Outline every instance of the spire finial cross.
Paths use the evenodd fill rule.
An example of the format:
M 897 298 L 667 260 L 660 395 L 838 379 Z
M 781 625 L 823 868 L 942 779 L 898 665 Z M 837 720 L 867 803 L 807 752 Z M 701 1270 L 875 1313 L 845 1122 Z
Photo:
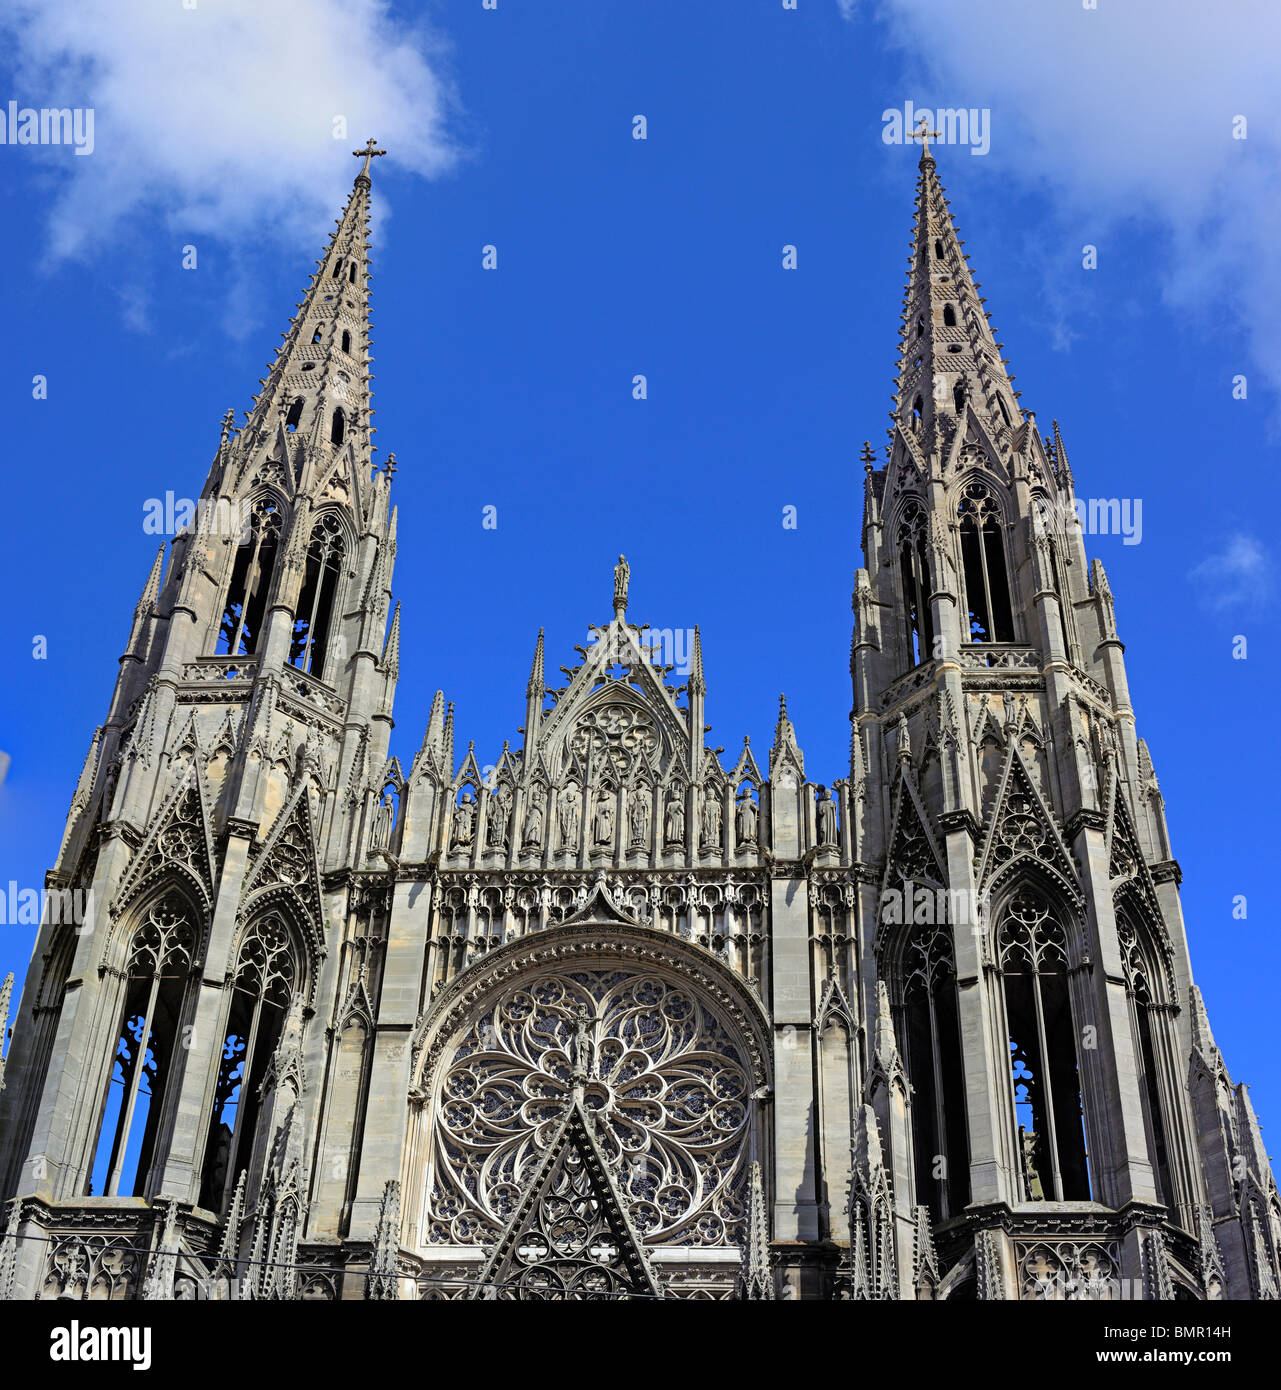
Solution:
M 922 162 L 931 157 L 928 144 L 928 138 L 942 138 L 941 132 L 929 128 L 929 123 L 923 114 L 919 119 L 919 125 L 912 130 L 910 139 L 920 138 L 922 141 Z
M 376 141 L 371 137 L 364 148 L 352 152 L 354 157 L 364 157 L 364 164 L 358 177 L 369 178 L 370 165 L 372 158 L 385 155 L 387 151 L 376 147 Z

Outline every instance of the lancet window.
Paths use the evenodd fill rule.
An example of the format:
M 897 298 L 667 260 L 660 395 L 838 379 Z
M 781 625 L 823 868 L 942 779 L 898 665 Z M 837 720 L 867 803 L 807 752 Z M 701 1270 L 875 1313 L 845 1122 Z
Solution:
M 1067 971 L 1067 945 L 1065 931 L 1044 896 L 1028 885 L 1019 889 L 1004 912 L 998 946 L 1024 1199 L 1028 1200 L 1081 1201 L 1092 1199 L 1086 1150 L 1082 1094 Z
M 1011 642 L 1015 640 L 1001 513 L 996 503 L 982 483 L 974 482 L 966 486 L 958 511 L 970 638 L 973 642 Z
M 152 904 L 134 932 L 125 969 L 124 997 L 90 1181 L 90 1194 L 143 1196 L 157 1158 L 157 1141 L 168 1092 L 175 1073 L 184 1001 L 197 942 L 196 924 L 186 901 L 172 893 Z
M 201 1204 L 219 1212 L 229 1198 L 241 1171 L 251 1160 L 260 1089 L 267 1066 L 277 1048 L 288 1009 L 298 985 L 298 964 L 292 935 L 283 919 L 273 914 L 255 922 L 245 931 L 238 954 L 205 1152 Z
M 898 528 L 898 541 L 907 650 L 913 666 L 932 658 L 934 645 L 933 619 L 929 601 L 930 587 L 926 516 L 919 504 L 910 502 L 904 512 Z
M 290 654 L 290 664 L 317 676 L 323 676 L 345 548 L 342 526 L 336 513 L 324 512 L 316 521 L 308 547 L 304 580 L 294 622 Z
M 263 628 L 280 541 L 282 514 L 279 504 L 271 496 L 262 496 L 255 502 L 251 511 L 249 534 L 237 550 L 219 630 L 216 652 L 233 656 L 252 654 L 257 651 Z

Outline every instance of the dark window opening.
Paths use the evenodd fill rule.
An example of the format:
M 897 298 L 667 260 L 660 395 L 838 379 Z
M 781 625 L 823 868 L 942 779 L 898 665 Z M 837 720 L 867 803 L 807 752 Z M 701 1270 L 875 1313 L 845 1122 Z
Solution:
M 195 940 L 194 926 L 183 902 L 167 897 L 152 907 L 134 935 L 126 968 L 125 996 L 111 1073 L 103 1105 L 88 1192 L 100 1196 L 145 1196 L 154 1166 L 158 1162 L 157 1138 L 171 1081 L 180 1069 L 181 1048 L 176 1048 Z
M 269 1064 L 278 1044 L 295 985 L 297 972 L 290 935 L 280 918 L 269 918 L 249 928 L 241 945 L 204 1154 L 200 1203 L 205 1208 L 220 1213 L 226 1209 L 240 1175 L 251 1161 L 259 1112 L 261 1087 Z
M 1002 398 L 998 394 L 997 401 L 998 407 L 1004 423 L 1007 428 L 1011 426 L 1011 418 L 1005 403 Z
M 1014 642 L 1014 629 L 1000 513 L 982 484 L 969 485 L 958 509 L 969 628 L 969 640 L 975 642 Z
M 924 330 L 924 320 L 923 315 L 918 315 L 916 322 L 916 336 L 918 339 L 923 336 Z
M 257 649 L 265 616 L 278 548 L 282 517 L 278 506 L 272 498 L 261 498 L 254 506 L 250 520 L 250 535 L 238 548 L 217 639 L 216 653 L 233 656 L 253 654 Z
M 963 413 L 965 403 L 965 389 L 962 383 L 958 383 L 954 386 L 953 393 L 954 407 L 957 414 Z
M 945 926 L 911 942 L 905 956 L 904 1024 L 906 1064 L 913 1091 L 912 1122 L 916 1194 L 918 1202 L 929 1207 L 935 1222 L 960 1213 L 969 1201 L 969 1167 L 964 1084 L 960 1059 L 960 1035 L 954 970 L 947 930 Z
M 289 660 L 291 664 L 318 677 L 323 677 L 337 590 L 345 549 L 342 530 L 335 513 L 323 513 L 314 527 L 308 549 L 303 586 L 294 620 Z
M 354 285 L 356 282 L 358 265 L 353 261 L 350 267 L 349 274 L 349 283 Z
M 918 394 L 913 401 L 911 423 L 914 430 L 919 431 L 922 419 L 923 403 L 923 398 Z
M 951 327 L 955 327 L 957 322 L 955 310 L 952 304 L 949 303 L 944 306 L 943 315 L 943 322 L 945 326 Z
M 314 331 L 311 341 L 314 345 L 321 341 L 321 329 L 318 325 Z
M 934 657 L 934 645 L 925 518 L 918 506 L 906 514 L 899 531 L 900 573 L 902 584 L 907 652 L 913 667 Z
M 339 278 L 341 274 L 343 265 L 343 258 L 339 257 L 335 262 L 332 273 L 332 278 Z
M 943 258 L 944 254 L 943 244 L 941 240 L 936 240 L 934 244 L 934 250 L 936 258 L 941 260 Z
M 1013 1095 L 1024 1196 L 1027 1201 L 1088 1201 L 1092 1198 L 1074 1027 L 1067 977 L 1066 938 L 1041 895 L 1025 887 L 1016 894 L 1007 912 L 999 943 Z
M 342 334 L 341 345 L 342 352 L 350 354 L 351 349 L 351 335 L 350 331 L 344 330 Z
M 288 432 L 294 432 L 300 423 L 305 399 L 301 396 L 294 399 L 291 403 L 285 419 L 285 427 Z
M 344 442 L 346 422 L 343 410 L 339 408 L 334 411 L 331 423 L 330 442 L 335 445 L 340 445 Z

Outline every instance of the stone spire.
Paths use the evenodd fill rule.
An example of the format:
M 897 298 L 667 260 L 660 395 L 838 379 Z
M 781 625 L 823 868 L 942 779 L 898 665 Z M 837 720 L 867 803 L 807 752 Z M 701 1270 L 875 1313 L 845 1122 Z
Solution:
M 533 750 L 542 717 L 543 706 L 546 694 L 544 639 L 544 631 L 540 627 L 537 639 L 529 678 L 526 689 L 526 710 L 524 728 L 526 750 Z
M 392 620 L 384 648 L 382 659 L 383 668 L 394 678 L 398 674 L 399 668 L 400 633 L 400 623 L 401 605 L 398 600 L 395 607 Z
M 265 449 L 274 453 L 283 433 L 323 445 L 353 446 L 365 477 L 373 453 L 370 354 L 369 219 L 371 185 L 368 161 L 379 152 L 371 147 L 354 152 L 365 161 L 328 243 L 271 364 L 238 443 L 238 473 L 243 479 Z
M 4 1075 L 8 1022 L 8 1018 L 14 975 L 10 971 L 0 989 L 0 1090 L 4 1090 Z
M 927 143 L 922 150 L 917 188 L 911 259 L 903 301 L 902 326 L 893 415 L 906 431 L 915 432 L 925 457 L 940 448 L 939 421 L 954 421 L 969 405 L 995 440 L 1002 428 L 1014 428 L 1021 420 L 1018 404 L 987 314 L 973 278 Z
M 775 777 L 777 768 L 784 762 L 791 761 L 795 767 L 798 775 L 803 776 L 804 769 L 803 756 L 797 742 L 794 728 L 787 709 L 785 694 L 779 694 L 779 711 L 774 740 L 770 756 L 770 779 Z

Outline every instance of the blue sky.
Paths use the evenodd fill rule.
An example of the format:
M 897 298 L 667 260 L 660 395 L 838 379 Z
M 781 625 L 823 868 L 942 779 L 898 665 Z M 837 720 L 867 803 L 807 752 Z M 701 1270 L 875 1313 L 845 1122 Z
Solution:
M 373 133 L 390 151 L 375 167 L 374 331 L 378 441 L 397 453 L 403 655 L 393 751 L 412 756 L 438 685 L 455 702 L 459 737 L 489 763 L 516 733 L 537 628 L 546 627 L 549 673 L 609 614 L 614 557 L 628 553 L 634 620 L 703 631 L 712 745 L 769 747 L 779 692 L 785 690 L 811 777 L 828 782 L 847 766 L 851 581 L 860 559 L 861 440 L 884 443 L 916 170 L 913 152 L 881 141 L 886 108 L 960 106 L 990 110 L 991 152 L 940 147 L 937 164 L 1026 406 L 1061 423 L 1081 495 L 1143 499 L 1143 543 L 1092 536 L 1115 591 L 1134 702 L 1167 801 L 1196 973 L 1234 1077 L 1248 1081 L 1264 1123 L 1281 1105 L 1271 1021 L 1281 969 L 1274 888 L 1277 656 L 1273 573 L 1277 511 L 1281 178 L 1274 90 L 1281 22 L 1266 6 L 1241 0 L 1228 20 L 1191 3 L 1042 0 L 1037 5 L 751 0 L 400 5 L 142 0 L 121 10 L 100 0 L 50 14 L 17 0 L 29 22 L 5 53 L 0 102 L 95 107 L 95 152 L 0 145 L 7 214 L 0 222 L 10 537 L 2 552 L 3 750 L 13 759 L 0 795 L 0 882 L 38 887 L 58 848 L 66 809 L 156 545 L 142 525 L 147 498 L 198 493 L 225 408 L 245 409 L 357 168 L 348 152 Z M 0 926 L 0 972 L 26 969 L 33 929 Z M 481 270 L 483 245 L 498 246 L 499 269 Z M 649 399 L 632 400 L 633 374 L 648 377 Z M 798 270 L 781 269 L 783 245 L 798 247 Z M 332 139 L 332 114 L 348 117 L 349 137 Z

